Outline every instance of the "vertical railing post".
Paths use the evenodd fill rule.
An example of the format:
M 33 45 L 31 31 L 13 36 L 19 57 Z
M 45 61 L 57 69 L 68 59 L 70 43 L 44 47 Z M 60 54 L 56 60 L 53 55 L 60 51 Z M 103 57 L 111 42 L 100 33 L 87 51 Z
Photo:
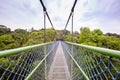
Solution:
M 71 30 L 72 34 L 71 41 L 72 43 L 74 39 L 73 38 L 73 22 L 74 12 L 72 12 L 72 25 Z
M 71 42 L 73 42 L 73 21 L 74 11 L 72 11 L 72 19 L 71 30 L 72 34 L 71 38 Z M 73 74 L 73 60 L 71 60 L 71 77 Z M 73 44 L 71 47 L 71 53 L 73 56 Z
M 44 44 L 46 41 L 46 11 L 44 11 Z
M 46 43 L 46 10 L 44 8 L 44 43 Z M 45 59 L 45 80 L 47 80 L 47 61 Z M 44 56 L 46 56 L 46 44 L 44 47 Z

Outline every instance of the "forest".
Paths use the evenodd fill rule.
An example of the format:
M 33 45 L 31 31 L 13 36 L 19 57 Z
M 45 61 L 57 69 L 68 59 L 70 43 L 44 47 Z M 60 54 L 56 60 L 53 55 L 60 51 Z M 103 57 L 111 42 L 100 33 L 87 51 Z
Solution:
M 61 30 L 56 30 L 56 31 L 51 28 L 47 29 L 46 30 L 46 42 L 54 41 L 60 39 L 62 39 L 64 41 L 71 41 L 72 36 L 73 36 L 73 42 L 81 44 L 89 45 L 94 46 L 106 48 L 117 50 L 120 50 L 120 35 L 113 33 L 109 33 L 103 34 L 103 32 L 99 29 L 90 30 L 89 27 L 81 27 L 79 32 L 76 31 L 72 34 L 74 35 L 71 35 L 70 31 L 66 30 L 67 31 Z M 36 30 L 33 29 L 35 28 L 31 28 L 31 30 L 29 31 L 22 29 L 17 29 L 13 31 L 11 31 L 11 29 L 6 26 L 2 25 L 0 25 L 0 49 L 1 51 L 4 50 L 16 48 L 24 46 L 34 45 L 35 44 L 39 44 L 44 42 L 44 29 Z

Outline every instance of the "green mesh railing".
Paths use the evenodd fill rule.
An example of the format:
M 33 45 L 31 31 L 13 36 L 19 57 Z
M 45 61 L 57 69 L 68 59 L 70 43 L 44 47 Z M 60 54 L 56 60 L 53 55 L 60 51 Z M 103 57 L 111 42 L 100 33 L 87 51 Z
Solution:
M 62 42 L 62 45 L 64 53 L 67 63 L 71 78 L 73 78 L 70 80 L 120 80 L 120 51 L 111 50 L 102 48 L 95 47 L 79 44 L 67 42 Z M 52 42 L 50 43 L 40 44 L 32 46 L 25 47 L 14 49 L 3 51 L 0 52 L 0 80 L 46 80 L 53 60 L 59 42 Z
M 49 43 L 39 44 L 37 45 L 25 47 L 14 49 L 3 51 L 0 52 L 0 80 L 29 80 L 27 79 L 34 80 L 45 80 L 45 79 L 47 75 L 48 70 L 49 72 L 49 68 L 55 53 L 55 51 L 57 47 L 56 47 L 58 43 L 56 42 L 52 43 L 53 42 Z M 52 57 L 50 58 L 48 60 L 48 57 Z
M 72 74 L 71 75 L 73 80 L 120 80 L 120 51 L 118 51 L 107 49 L 95 47 L 79 44 L 67 42 L 63 42 L 62 44 L 64 48 L 64 51 L 67 56 L 66 60 L 67 59 L 68 60 L 72 59 L 73 62 L 68 61 L 69 67 L 70 65 L 69 70 L 70 70 Z

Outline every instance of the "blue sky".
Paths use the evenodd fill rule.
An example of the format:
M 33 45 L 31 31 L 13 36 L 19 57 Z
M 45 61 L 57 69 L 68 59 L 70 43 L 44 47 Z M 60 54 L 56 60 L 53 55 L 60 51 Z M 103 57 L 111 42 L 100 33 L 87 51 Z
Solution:
M 78 0 L 75 10 L 74 17 L 74 31 L 79 31 L 81 27 L 90 27 L 92 30 L 97 28 L 101 29 L 104 33 L 110 32 L 112 33 L 116 33 L 120 34 L 120 0 Z M 13 30 L 17 28 L 29 29 L 33 27 L 36 29 L 40 29 L 43 28 L 43 13 L 41 5 L 39 2 L 39 0 L 0 0 L 0 24 L 5 25 L 9 27 Z M 62 0 L 43 0 L 44 4 L 45 4 L 52 21 L 56 29 L 64 29 L 66 22 L 70 12 L 71 8 L 73 4 L 74 0 L 68 0 L 70 1 Z M 71 24 L 70 22 L 67 28 L 69 31 L 71 28 Z M 48 28 L 51 27 L 47 19 L 47 26 Z

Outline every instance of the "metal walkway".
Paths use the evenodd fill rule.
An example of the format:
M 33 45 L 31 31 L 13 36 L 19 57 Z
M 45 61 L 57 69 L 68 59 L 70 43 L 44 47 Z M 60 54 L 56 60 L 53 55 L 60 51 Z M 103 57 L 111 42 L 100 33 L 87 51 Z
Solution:
M 48 79 L 46 80 L 72 80 L 70 77 L 70 73 L 69 72 L 67 63 L 64 55 L 61 43 L 60 41 L 55 55 L 55 56 L 51 65 L 50 70 L 48 74 Z

